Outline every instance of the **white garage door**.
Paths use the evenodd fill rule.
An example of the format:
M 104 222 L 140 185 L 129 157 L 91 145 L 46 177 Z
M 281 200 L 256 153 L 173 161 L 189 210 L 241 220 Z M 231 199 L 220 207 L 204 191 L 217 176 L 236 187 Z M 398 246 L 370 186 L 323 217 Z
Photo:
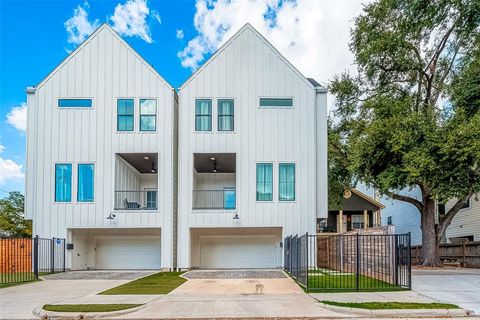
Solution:
M 278 267 L 278 240 L 276 236 L 200 236 L 200 268 L 274 268 Z
M 134 236 L 128 237 L 112 236 L 96 237 L 96 269 L 161 269 L 160 256 L 160 236 Z

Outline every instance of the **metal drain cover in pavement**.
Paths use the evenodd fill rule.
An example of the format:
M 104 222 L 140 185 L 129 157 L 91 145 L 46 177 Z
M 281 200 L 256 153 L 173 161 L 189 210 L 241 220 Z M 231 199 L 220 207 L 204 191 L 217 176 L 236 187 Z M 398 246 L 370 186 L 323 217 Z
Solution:
M 282 271 L 276 270 L 234 270 L 216 271 L 197 270 L 184 273 L 182 276 L 188 279 L 265 279 L 286 278 L 286 275 Z

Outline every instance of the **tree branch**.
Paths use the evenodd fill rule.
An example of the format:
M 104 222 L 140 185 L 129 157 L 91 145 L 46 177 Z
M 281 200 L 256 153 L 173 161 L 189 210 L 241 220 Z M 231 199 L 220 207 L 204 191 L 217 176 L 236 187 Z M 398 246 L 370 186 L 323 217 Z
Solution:
M 386 191 L 385 194 L 391 198 L 397 200 L 407 202 L 414 205 L 421 213 L 424 206 L 422 202 L 414 198 L 407 196 L 401 195 L 388 191 Z
M 441 218 L 437 227 L 437 240 L 440 241 L 444 233 L 454 217 L 463 206 L 466 202 L 467 200 L 473 196 L 474 192 L 469 192 L 468 194 L 461 198 L 457 200 L 457 201 L 453 207 L 447 212 L 443 218 Z

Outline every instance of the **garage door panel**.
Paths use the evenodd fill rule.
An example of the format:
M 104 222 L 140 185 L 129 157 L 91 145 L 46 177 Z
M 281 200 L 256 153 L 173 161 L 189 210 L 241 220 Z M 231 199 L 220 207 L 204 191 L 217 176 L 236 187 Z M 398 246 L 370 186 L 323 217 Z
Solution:
M 277 237 L 273 236 L 213 236 L 211 237 L 200 237 L 200 266 L 203 268 L 274 268 L 278 266 L 277 259 Z
M 113 236 L 108 237 L 96 237 L 96 269 L 161 269 L 160 256 L 160 237 L 149 236 L 121 237 Z

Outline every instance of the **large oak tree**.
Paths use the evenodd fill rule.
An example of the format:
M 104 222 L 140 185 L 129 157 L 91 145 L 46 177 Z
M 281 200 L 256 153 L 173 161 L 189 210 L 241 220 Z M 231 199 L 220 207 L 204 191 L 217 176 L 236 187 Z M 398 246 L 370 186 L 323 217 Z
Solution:
M 423 248 L 423 265 L 437 265 L 439 261 L 438 250 L 440 241 L 447 227 L 466 201 L 480 191 L 480 0 L 380 0 L 365 6 L 361 15 L 357 17 L 351 35 L 350 49 L 354 53 L 357 70 L 355 74 L 345 73 L 335 76 L 330 85 L 330 90 L 336 97 L 335 116 L 330 126 L 330 179 L 345 184 L 351 183 L 352 177 L 362 181 L 385 195 L 397 200 L 408 202 L 417 208 L 421 217 Z M 436 218 L 436 202 L 444 203 L 455 199 L 455 204 L 443 216 Z M 421 200 L 400 193 L 404 188 L 418 188 L 421 192 Z

